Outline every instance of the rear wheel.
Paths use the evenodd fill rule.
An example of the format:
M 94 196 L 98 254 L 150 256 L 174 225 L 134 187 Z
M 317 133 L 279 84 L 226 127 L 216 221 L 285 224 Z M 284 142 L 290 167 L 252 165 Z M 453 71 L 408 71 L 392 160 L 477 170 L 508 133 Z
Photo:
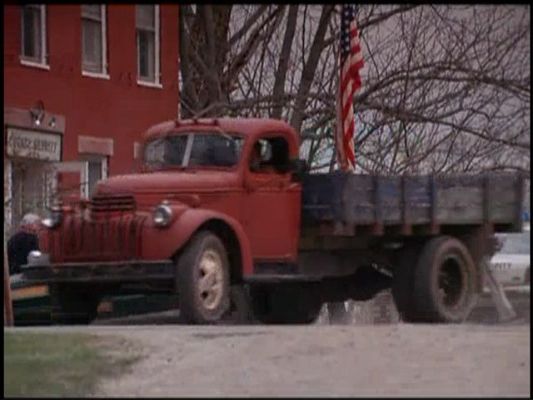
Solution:
M 53 323 L 58 324 L 70 325 L 79 324 L 88 324 L 96 318 L 99 299 L 98 295 L 89 289 L 75 286 L 59 284 L 50 284 L 51 314 L 51 319 Z
M 310 287 L 292 285 L 284 286 L 251 286 L 250 293 L 252 307 L 255 318 L 263 323 L 270 324 L 308 324 L 313 322 L 317 319 L 321 309 L 322 304 L 319 298 Z
M 442 236 L 427 241 L 418 256 L 411 260 L 412 267 L 404 265 L 410 261 L 405 259 L 404 264 L 398 269 L 393 286 L 393 295 L 398 309 L 404 320 L 411 322 L 442 322 L 457 323 L 465 321 L 475 305 L 477 299 L 476 286 L 477 270 L 468 250 L 460 241 L 452 237 Z
M 220 320 L 230 306 L 229 265 L 225 247 L 219 238 L 211 232 L 203 231 L 194 236 L 177 262 L 176 283 L 178 294 L 180 314 L 182 321 L 186 323 L 205 324 L 215 323 Z

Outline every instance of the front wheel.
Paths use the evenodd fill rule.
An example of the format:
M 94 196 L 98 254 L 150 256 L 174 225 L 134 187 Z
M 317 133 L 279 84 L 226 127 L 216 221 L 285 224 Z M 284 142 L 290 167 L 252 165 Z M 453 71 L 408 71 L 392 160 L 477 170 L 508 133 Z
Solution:
M 211 324 L 220 320 L 229 308 L 230 301 L 229 264 L 225 247 L 219 238 L 211 232 L 203 231 L 195 235 L 177 261 L 176 286 L 178 293 L 180 316 L 185 323 L 202 324 Z

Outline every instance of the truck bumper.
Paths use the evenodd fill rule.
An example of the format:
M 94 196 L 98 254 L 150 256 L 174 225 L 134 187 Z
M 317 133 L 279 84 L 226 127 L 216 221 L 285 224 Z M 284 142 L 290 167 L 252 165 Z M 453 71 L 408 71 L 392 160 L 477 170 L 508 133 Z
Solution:
M 126 283 L 164 281 L 173 281 L 175 277 L 175 264 L 170 260 L 159 260 L 155 261 L 128 261 L 106 262 L 88 262 L 49 264 L 33 263 L 21 266 L 23 279 L 29 282 L 50 283 L 68 282 L 89 283 Z

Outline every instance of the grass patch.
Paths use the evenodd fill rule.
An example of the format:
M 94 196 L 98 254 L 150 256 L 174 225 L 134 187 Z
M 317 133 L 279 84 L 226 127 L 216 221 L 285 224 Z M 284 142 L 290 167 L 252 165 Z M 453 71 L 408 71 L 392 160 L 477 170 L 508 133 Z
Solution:
M 77 333 L 43 333 L 9 332 L 4 329 L 4 397 L 51 396 L 86 396 L 94 393 L 97 383 L 100 379 L 116 376 L 125 371 L 134 362 L 138 359 L 139 355 L 132 353 L 128 342 L 121 338 L 100 336 Z

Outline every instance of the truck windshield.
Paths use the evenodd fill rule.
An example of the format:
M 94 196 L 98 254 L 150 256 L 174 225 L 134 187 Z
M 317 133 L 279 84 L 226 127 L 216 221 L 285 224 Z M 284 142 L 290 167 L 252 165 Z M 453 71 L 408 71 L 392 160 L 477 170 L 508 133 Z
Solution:
M 198 166 L 211 167 L 232 167 L 238 163 L 243 144 L 243 140 L 241 136 L 216 133 L 197 133 L 186 133 L 158 138 L 147 143 L 144 152 L 144 162 L 147 166 L 157 169 L 169 167 L 182 167 L 184 168 Z

